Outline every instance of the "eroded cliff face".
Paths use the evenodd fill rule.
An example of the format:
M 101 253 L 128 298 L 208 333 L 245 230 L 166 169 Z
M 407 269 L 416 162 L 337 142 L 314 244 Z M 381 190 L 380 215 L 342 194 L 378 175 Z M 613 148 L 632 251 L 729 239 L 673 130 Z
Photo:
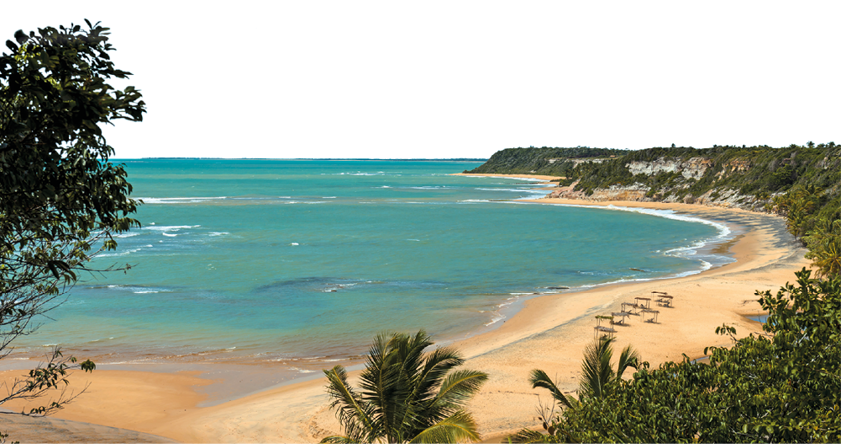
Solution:
M 559 187 L 546 197 L 573 199 L 601 202 L 606 201 L 629 201 L 683 203 L 739 208 L 754 211 L 764 211 L 766 200 L 761 200 L 753 196 L 742 195 L 736 190 L 728 188 L 713 189 L 697 197 L 686 195 L 684 190 L 696 181 L 702 178 L 713 165 L 712 160 L 701 157 L 694 157 L 684 161 L 662 158 L 652 161 L 635 161 L 624 165 L 632 174 L 649 176 L 665 173 L 678 173 L 685 179 L 671 186 L 664 186 L 652 192 L 651 187 L 638 182 L 631 185 L 613 185 L 607 188 L 598 188 L 589 194 L 576 189 L 578 181 L 566 187 Z M 750 163 L 746 161 L 732 161 L 727 164 L 714 176 L 714 181 L 732 173 L 748 171 Z
M 684 162 L 668 159 L 662 157 L 654 161 L 634 161 L 625 165 L 633 175 L 642 174 L 649 176 L 664 172 L 669 173 L 679 172 L 684 178 L 697 180 L 701 178 L 712 164 L 711 160 L 701 157 L 693 157 Z
M 567 187 L 560 187 L 556 190 L 553 190 L 547 197 L 585 200 L 592 201 L 652 201 L 652 199 L 645 197 L 650 188 L 638 183 L 631 186 L 619 186 L 615 185 L 608 188 L 595 189 L 592 194 L 588 195 L 581 191 L 576 191 L 575 188 L 578 182 L 576 182 Z

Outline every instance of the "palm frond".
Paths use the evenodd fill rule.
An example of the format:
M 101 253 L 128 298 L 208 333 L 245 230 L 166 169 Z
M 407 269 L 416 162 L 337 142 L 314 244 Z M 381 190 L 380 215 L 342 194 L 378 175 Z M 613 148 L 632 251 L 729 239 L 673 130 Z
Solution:
M 553 442 L 554 437 L 534 430 L 527 429 L 523 429 L 518 432 L 508 437 L 509 442 L 526 444 L 535 443 L 548 443 Z
M 614 372 L 610 362 L 612 355 L 612 346 L 613 338 L 602 337 L 597 342 L 589 344 L 585 349 L 582 365 L 582 372 L 580 384 L 580 390 L 581 396 L 594 397 L 600 397 L 604 395 L 604 390 L 614 376 Z
M 533 388 L 544 388 L 550 391 L 554 399 L 567 408 L 575 408 L 577 405 L 577 401 L 573 398 L 565 396 L 552 380 L 543 370 L 536 369 L 531 371 L 531 375 L 529 380 L 532 384 Z
M 343 366 L 337 365 L 333 369 L 324 371 L 328 379 L 328 395 L 334 400 L 329 407 L 337 409 L 337 417 L 350 440 L 361 441 L 368 437 L 376 436 L 377 430 L 372 417 L 370 407 L 354 393 L 353 389 L 347 384 L 347 374 Z
M 415 335 L 382 333 L 375 338 L 361 376 L 361 394 L 356 394 L 348 384 L 345 370 L 340 365 L 325 371 L 329 381 L 328 391 L 332 399 L 331 408 L 337 409 L 337 415 L 346 436 L 333 436 L 324 438 L 324 442 L 406 442 L 411 437 L 419 442 L 451 442 L 479 439 L 472 417 L 461 408 L 487 378 L 486 374 L 473 371 L 460 371 L 447 376 L 451 370 L 464 362 L 454 349 L 442 348 L 424 355 L 424 350 L 433 344 L 425 331 L 421 330 Z
M 323 438 L 320 442 L 322 444 L 355 444 L 361 441 L 354 440 L 347 436 L 328 436 Z
M 437 394 L 437 390 L 447 373 L 454 368 L 463 364 L 464 360 L 455 349 L 445 347 L 434 350 L 427 355 L 423 370 L 419 376 L 418 385 L 418 399 L 433 399 Z
M 470 414 L 460 409 L 452 415 L 423 430 L 408 442 L 415 443 L 452 443 L 468 441 L 478 441 L 481 439 L 477 431 L 475 422 Z
M 640 353 L 629 345 L 622 350 L 619 359 L 616 374 L 616 379 L 621 379 L 625 370 L 629 367 L 636 369 L 638 369 L 639 363 L 641 359 Z
M 393 414 L 394 428 L 397 433 L 388 437 L 390 442 L 405 441 L 407 433 L 410 437 L 419 427 L 416 420 L 423 408 L 417 402 L 417 389 L 418 379 L 425 362 L 423 350 L 433 344 L 429 336 L 423 329 L 413 336 L 403 335 L 394 344 L 393 353 L 395 362 L 392 366 L 396 372 L 396 382 L 391 394 L 394 400 L 394 410 Z
M 464 362 L 456 351 L 448 348 L 435 349 L 426 355 L 423 364 L 423 368 L 416 373 L 412 393 L 408 394 L 405 401 L 407 406 L 402 419 L 404 423 L 412 424 L 419 429 L 425 428 L 452 413 L 458 406 L 454 408 L 439 408 L 434 405 L 438 390 L 447 372 Z
M 463 408 L 468 400 L 477 392 L 488 378 L 487 373 L 469 370 L 462 370 L 453 372 L 447 376 L 441 385 L 437 396 L 429 402 L 423 412 L 423 416 L 427 420 L 429 425 L 444 418 Z
M 362 392 L 362 399 L 374 406 L 374 411 L 371 416 L 372 430 L 379 430 L 387 436 L 391 436 L 393 429 L 393 421 L 395 406 L 399 401 L 396 400 L 393 392 L 396 385 L 397 372 L 395 372 L 393 351 L 395 341 L 406 335 L 383 333 L 377 334 L 370 348 L 365 368 L 360 376 Z

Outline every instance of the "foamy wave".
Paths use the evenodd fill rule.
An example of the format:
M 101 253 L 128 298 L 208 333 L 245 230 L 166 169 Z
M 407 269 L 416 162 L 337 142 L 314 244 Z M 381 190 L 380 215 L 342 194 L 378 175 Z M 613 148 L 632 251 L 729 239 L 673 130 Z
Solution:
M 155 287 L 132 286 L 130 285 L 108 285 L 107 288 L 116 290 L 121 291 L 130 291 L 135 294 L 146 294 L 167 293 L 173 291 L 167 288 Z
M 86 342 L 89 343 L 95 343 L 109 340 L 113 340 L 116 338 L 112 336 L 104 339 L 96 339 Z
M 718 238 L 723 238 L 731 234 L 730 228 L 725 224 L 705 219 L 698 217 L 678 214 L 673 210 L 664 210 L 641 208 L 620 207 L 611 205 L 606 208 L 612 208 L 617 210 L 634 212 L 656 216 L 670 219 L 697 223 L 701 223 L 712 226 L 718 230 L 719 232 Z
M 200 203 L 210 201 L 227 199 L 227 196 L 218 196 L 216 197 L 175 197 L 159 198 L 145 197 L 135 198 L 142 200 L 146 204 L 173 204 L 196 203 Z
M 529 188 L 510 189 L 504 188 L 477 188 L 477 190 L 490 191 L 496 191 L 515 192 L 522 193 L 524 192 L 534 194 L 547 194 L 547 192 L 543 190 L 537 190 Z
M 184 229 L 197 228 L 202 226 L 200 225 L 194 225 L 190 226 L 183 225 L 179 226 L 149 226 L 141 228 L 145 230 L 164 231 L 179 231 L 180 229 Z
M 490 326 L 507 318 L 506 316 L 501 313 L 501 309 L 502 310 L 512 305 L 520 300 L 520 296 L 530 296 L 537 295 L 537 293 L 509 293 L 512 297 L 507 298 L 504 302 L 500 303 L 495 306 L 496 309 L 493 313 L 489 322 L 485 323 L 484 326 Z
M 585 208 L 618 211 L 632 212 L 670 219 L 693 223 L 700 223 L 714 227 L 718 232 L 717 236 L 696 242 L 691 245 L 683 247 L 679 247 L 665 251 L 663 254 L 672 256 L 683 257 L 695 254 L 697 250 L 705 246 L 710 242 L 721 241 L 727 239 L 732 232 L 726 224 L 705 219 L 698 217 L 679 214 L 672 210 L 641 208 L 625 207 L 612 205 L 604 206 L 576 205 L 577 204 L 549 204 L 555 206 Z M 708 264 L 706 261 L 700 261 L 704 264 Z
M 98 254 L 96 257 L 102 258 L 107 257 L 116 257 L 125 256 L 142 250 L 142 248 L 137 248 L 133 249 L 130 249 L 116 253 L 108 253 Z
M 339 175 L 360 176 L 373 176 L 386 174 L 384 172 L 380 171 L 376 173 L 361 172 L 357 171 L 359 172 L 347 172 L 335 173 L 332 175 Z
M 500 315 L 493 316 L 490 321 L 483 325 L 487 327 L 505 319 L 507 318 L 503 315 L 499 314 Z
M 211 237 L 221 236 L 231 234 L 228 232 L 212 232 L 208 234 Z

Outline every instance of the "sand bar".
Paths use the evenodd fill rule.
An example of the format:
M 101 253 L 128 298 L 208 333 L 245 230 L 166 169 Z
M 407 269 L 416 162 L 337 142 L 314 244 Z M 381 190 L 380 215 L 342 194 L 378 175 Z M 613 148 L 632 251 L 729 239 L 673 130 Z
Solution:
M 666 360 L 680 360 L 683 354 L 699 358 L 707 345 L 729 345 L 728 340 L 713 333 L 723 322 L 735 326 L 740 337 L 760 330 L 760 325 L 742 316 L 760 312 L 754 290 L 774 290 L 794 279 L 793 272 L 808 264 L 804 251 L 786 231 L 783 218 L 739 210 L 679 204 L 568 201 L 556 199 L 539 199 L 532 202 L 544 204 L 607 205 L 666 209 L 728 224 L 742 234 L 720 248 L 729 250 L 737 262 L 688 277 L 610 285 L 583 291 L 537 297 L 526 301 L 521 311 L 495 330 L 454 344 L 469 358 L 465 367 L 489 372 L 490 379 L 470 405 L 485 439 L 500 438 L 523 427 L 534 427 L 538 395 L 545 405 L 551 400 L 546 393 L 531 389 L 526 380 L 531 369 L 540 368 L 556 378 L 564 391 L 575 391 L 583 348 L 593 340 L 594 316 L 621 311 L 621 304 L 637 297 L 651 297 L 653 291 L 663 291 L 673 296 L 673 308 L 659 307 L 659 324 L 644 323 L 639 317 L 629 317 L 626 326 L 616 326 L 619 348 L 631 343 L 654 366 Z M 73 374 L 73 385 L 93 382 L 90 391 L 55 417 L 128 429 L 188 442 L 317 442 L 321 437 L 341 431 L 328 405 L 323 379 L 281 386 L 211 407 L 195 407 L 203 400 L 198 391 L 207 380 L 192 374 L 166 374 L 143 372 L 104 371 L 82 376 Z

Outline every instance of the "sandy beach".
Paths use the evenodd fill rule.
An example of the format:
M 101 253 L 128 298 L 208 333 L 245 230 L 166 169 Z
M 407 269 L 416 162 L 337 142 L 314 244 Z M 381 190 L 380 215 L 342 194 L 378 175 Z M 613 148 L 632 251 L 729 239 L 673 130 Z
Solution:
M 713 333 L 723 322 L 734 326 L 741 337 L 760 330 L 760 324 L 744 317 L 761 312 L 753 291 L 774 290 L 794 278 L 793 272 L 807 265 L 803 250 L 786 231 L 783 218 L 739 210 L 692 205 L 627 202 L 589 202 L 539 198 L 534 204 L 607 205 L 664 209 L 728 224 L 738 236 L 718 249 L 730 252 L 737 262 L 686 277 L 600 286 L 589 290 L 541 296 L 525 301 L 521 310 L 495 330 L 454 343 L 468 359 L 465 367 L 487 372 L 491 377 L 470 406 L 485 439 L 498 442 L 507 434 L 524 427 L 538 427 L 535 417 L 539 399 L 545 404 L 551 402 L 547 393 L 531 389 L 527 381 L 529 372 L 537 367 L 556 377 L 565 391 L 575 391 L 583 348 L 594 339 L 595 316 L 620 310 L 621 303 L 652 296 L 652 291 L 664 291 L 674 296 L 674 308 L 659 308 L 659 323 L 644 323 L 639 317 L 631 317 L 627 326 L 617 328 L 618 348 L 630 344 L 639 350 L 643 358 L 654 366 L 664 361 L 700 357 L 705 346 L 730 344 L 728 339 Z M 200 390 L 214 381 L 195 372 L 164 373 L 143 371 L 98 370 L 91 374 L 73 373 L 70 388 L 79 389 L 90 382 L 87 392 L 54 416 L 57 428 L 83 427 L 87 423 L 136 431 L 184 442 L 316 442 L 323 436 L 341 432 L 333 414 L 329 409 L 323 378 L 273 388 L 209 407 L 197 406 L 207 397 Z M 118 440 L 149 440 L 148 435 L 127 435 Z M 7 380 L 21 371 L 7 371 L 1 375 Z M 7 404 L 2 407 L 17 410 L 24 406 Z M 14 434 L 14 424 L 6 431 Z M 546 228 L 563 230 L 563 226 Z
M 543 175 L 525 174 L 492 174 L 470 173 L 454 173 L 453 176 L 482 177 L 490 177 L 509 178 L 532 179 L 539 179 L 547 181 L 561 179 L 564 177 L 558 176 Z

